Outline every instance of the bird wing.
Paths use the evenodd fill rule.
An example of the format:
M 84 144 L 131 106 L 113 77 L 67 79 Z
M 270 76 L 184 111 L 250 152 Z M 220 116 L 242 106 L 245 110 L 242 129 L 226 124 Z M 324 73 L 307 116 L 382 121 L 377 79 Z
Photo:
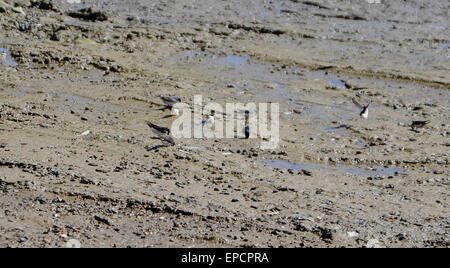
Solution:
M 361 109 L 364 107 L 362 105 L 353 98 L 352 99 L 353 103 L 359 108 Z
M 147 122 L 147 124 L 155 134 L 159 135 L 170 134 L 170 129 L 165 127 L 158 126 L 150 122 Z
M 171 136 L 163 135 L 164 136 L 160 136 L 160 140 L 164 142 L 163 143 L 169 144 L 171 145 L 175 145 L 175 141 L 174 140 Z
M 176 97 L 160 96 L 160 97 L 164 102 L 173 104 L 174 103 L 180 102 L 181 100 L 180 98 Z

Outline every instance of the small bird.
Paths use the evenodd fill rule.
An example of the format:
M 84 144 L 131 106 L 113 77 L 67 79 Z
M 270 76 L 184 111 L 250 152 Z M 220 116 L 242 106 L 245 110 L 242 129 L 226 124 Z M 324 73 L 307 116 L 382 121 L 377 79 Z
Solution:
M 165 119 L 173 117 L 178 117 L 180 113 L 179 111 L 180 110 L 176 108 L 172 108 L 172 110 L 171 114 L 166 115 L 161 118 L 164 119 Z M 161 109 L 163 110 L 167 109 L 165 108 Z
M 7 59 L 7 54 L 3 52 L 0 52 L 0 66 L 2 65 L 6 65 Z
M 410 126 L 412 130 L 415 130 L 419 128 L 422 128 L 427 125 L 430 121 L 413 121 Z
M 165 127 L 158 126 L 150 122 L 147 122 L 147 125 L 151 128 L 152 132 L 156 134 L 158 136 L 154 138 L 157 139 L 161 140 L 164 144 L 169 145 L 175 145 L 175 141 L 174 140 L 170 135 L 170 129 Z
M 163 118 L 167 118 L 175 116 L 179 116 L 180 111 L 179 110 L 179 109 L 172 107 L 176 104 L 181 102 L 181 98 L 177 97 L 164 96 L 160 96 L 161 100 L 163 100 L 163 101 L 166 106 L 161 109 L 162 111 L 167 110 L 172 110 L 172 113 L 169 115 L 164 116 Z
M 215 120 L 215 110 L 211 110 L 210 115 L 209 115 L 207 120 L 203 120 L 201 123 L 201 125 L 212 124 L 214 124 Z
M 245 126 L 244 131 L 245 135 L 245 139 L 249 139 L 250 137 L 250 130 L 249 126 Z
M 175 143 L 174 139 L 170 136 L 167 136 L 168 135 L 164 136 L 161 136 L 160 139 L 163 143 L 164 144 L 169 146 L 173 146 L 177 144 Z
M 360 116 L 364 118 L 364 119 L 368 119 L 368 109 L 371 103 L 370 101 L 367 105 L 362 105 L 353 98 L 352 99 L 353 103 L 359 108 L 361 109 L 360 114 Z
M 159 135 L 163 135 L 165 134 L 170 135 L 170 129 L 165 127 L 158 126 L 150 122 L 147 122 L 147 124 L 152 130 L 155 134 Z
M 251 111 L 247 110 L 245 112 L 245 126 L 244 131 L 245 135 L 245 139 L 249 139 L 250 137 L 250 133 L 249 120 L 250 112 Z
M 160 96 L 160 97 L 164 103 L 165 103 L 168 108 L 172 109 L 173 105 L 177 104 L 175 103 L 179 103 L 181 102 L 181 98 L 177 97 L 164 96 Z

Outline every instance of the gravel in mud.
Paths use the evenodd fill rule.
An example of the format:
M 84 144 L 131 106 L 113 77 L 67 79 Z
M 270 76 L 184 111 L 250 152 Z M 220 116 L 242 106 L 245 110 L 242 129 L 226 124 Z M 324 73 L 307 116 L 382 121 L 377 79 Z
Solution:
M 76 240 L 86 247 L 449 247 L 449 159 L 450 43 L 449 4 L 448 0 L 412 1 L 265 1 L 114 0 L 82 1 L 45 0 L 23 1 L 3 0 L 0 6 L 0 247 L 64 247 Z M 177 139 L 175 146 L 164 147 L 147 126 L 146 121 L 168 127 L 174 119 L 166 117 L 160 95 L 178 96 L 191 105 L 194 95 L 202 95 L 204 102 L 231 103 L 280 103 L 280 144 L 275 150 L 261 150 L 259 139 Z M 364 104 L 370 103 L 369 119 L 361 119 L 352 98 Z M 410 128 L 412 121 L 428 121 L 422 128 Z

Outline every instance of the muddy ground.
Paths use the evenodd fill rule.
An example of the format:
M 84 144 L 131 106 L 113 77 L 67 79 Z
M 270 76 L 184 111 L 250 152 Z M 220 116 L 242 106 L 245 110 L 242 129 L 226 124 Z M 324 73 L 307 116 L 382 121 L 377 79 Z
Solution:
M 0 3 L 0 247 L 65 247 L 68 241 L 79 241 L 82 247 L 449 247 L 449 161 L 450 41 L 449 4 L 448 0 L 374 1 L 355 0 L 335 1 L 274 1 L 150 0 L 22 1 L 5 0 Z M 190 105 L 195 94 L 201 94 L 206 102 L 274 102 L 280 104 L 280 144 L 275 150 L 261 150 L 259 139 L 177 139 L 175 146 L 156 148 L 162 142 L 155 139 L 145 121 L 169 127 L 173 118 L 162 119 L 169 111 L 161 111 L 160 95 L 179 96 Z M 363 103 L 372 102 L 368 120 L 359 118 L 359 109 L 352 104 L 352 97 Z M 430 121 L 425 127 L 413 131 L 408 125 L 417 120 Z

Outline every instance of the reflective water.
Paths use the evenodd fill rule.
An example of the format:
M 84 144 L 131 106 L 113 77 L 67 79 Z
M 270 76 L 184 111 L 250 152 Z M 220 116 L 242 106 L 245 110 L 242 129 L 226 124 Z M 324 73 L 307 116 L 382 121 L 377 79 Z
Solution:
M 305 170 L 310 170 L 333 169 L 341 172 L 350 174 L 363 176 L 384 175 L 388 176 L 395 175 L 403 173 L 403 169 L 395 167 L 371 166 L 361 166 L 339 165 L 333 166 L 322 164 L 298 164 L 294 163 L 284 160 L 273 159 L 264 161 L 264 164 L 269 167 L 274 169 L 291 170 L 298 172 Z
M 17 64 L 11 57 L 9 50 L 4 48 L 0 48 L 0 57 L 2 58 L 1 61 L 0 65 L 2 64 L 6 64 L 8 66 L 13 67 L 18 66 L 18 62 Z M 3 57 L 2 55 L 3 53 Z

